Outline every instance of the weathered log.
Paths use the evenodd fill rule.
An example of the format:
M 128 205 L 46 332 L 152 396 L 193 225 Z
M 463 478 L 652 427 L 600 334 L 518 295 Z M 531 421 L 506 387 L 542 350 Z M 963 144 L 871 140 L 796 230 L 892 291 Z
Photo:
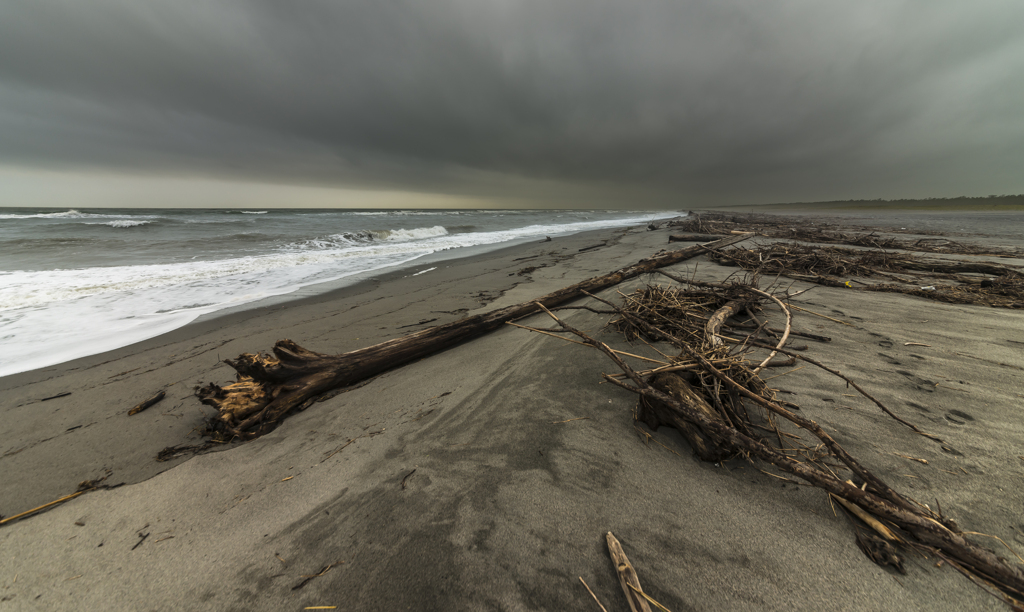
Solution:
M 637 573 L 625 554 L 620 543 L 611 532 L 607 532 L 606 537 L 610 557 L 612 558 L 620 583 L 629 604 L 631 612 L 651 612 L 649 605 L 638 593 L 642 593 L 642 589 L 638 579 Z
M 722 326 L 727 319 L 747 307 L 751 300 L 731 300 L 715 312 L 708 320 L 705 326 L 705 339 L 714 347 L 720 346 L 725 343 L 719 335 Z
M 238 372 L 238 382 L 224 387 L 211 383 L 196 392 L 202 402 L 217 409 L 219 414 L 210 423 L 212 432 L 222 437 L 251 438 L 270 430 L 288 413 L 328 390 L 351 385 L 381 373 L 480 336 L 500 327 L 506 322 L 537 312 L 537 302 L 547 307 L 558 305 L 591 292 L 599 291 L 657 269 L 695 257 L 711 249 L 721 248 L 747 239 L 750 235 L 744 234 L 657 255 L 605 275 L 591 278 L 529 301 L 469 317 L 444 325 L 432 327 L 372 346 L 337 355 L 322 354 L 307 350 L 290 340 L 280 340 L 273 348 L 273 356 L 261 354 L 242 354 L 235 360 L 224 360 Z
M 994 276 L 1022 276 L 1022 271 L 1017 268 L 1005 266 L 984 262 L 954 261 L 934 259 L 922 259 L 915 261 L 900 262 L 899 266 L 903 269 L 924 272 L 955 274 L 988 274 Z
M 668 242 L 705 242 L 712 239 L 720 239 L 726 236 L 719 234 L 675 234 L 669 236 Z
M 684 415 L 658 400 L 640 396 L 634 416 L 635 420 L 643 422 L 654 432 L 664 425 L 678 430 L 685 438 L 697 456 L 704 461 L 716 463 L 735 455 L 735 451 L 722 446 L 714 436 L 704 431 L 697 423 L 687 420 Z M 721 416 L 681 374 L 674 372 L 664 372 L 653 375 L 647 382 L 654 388 L 702 413 L 706 418 L 721 422 Z

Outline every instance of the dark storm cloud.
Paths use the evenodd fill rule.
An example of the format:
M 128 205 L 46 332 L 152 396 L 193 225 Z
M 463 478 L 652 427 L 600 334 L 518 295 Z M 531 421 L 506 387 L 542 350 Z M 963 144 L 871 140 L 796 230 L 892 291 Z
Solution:
M 116 2 L 96 0 L 61 2 L 6 3 L 0 10 L 0 156 L 7 164 L 191 173 L 487 194 L 515 187 L 525 193 L 569 185 L 678 197 L 699 196 L 755 201 L 1024 191 L 1019 169 L 1024 161 L 1024 35 L 1024 6 L 1017 2 L 745 2 L 724 0 L 616 2 L 597 0 L 554 2 L 447 0 L 427 2 L 313 0 Z

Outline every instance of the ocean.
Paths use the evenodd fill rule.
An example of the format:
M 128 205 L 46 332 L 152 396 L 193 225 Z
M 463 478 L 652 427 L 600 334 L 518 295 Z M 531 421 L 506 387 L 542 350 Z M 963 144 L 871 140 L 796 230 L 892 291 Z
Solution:
M 522 241 L 597 229 L 643 224 L 679 213 L 624 211 L 532 211 L 290 210 L 132 209 L 60 210 L 0 209 L 0 376 L 31 370 L 118 348 L 179 328 L 203 315 L 297 292 L 333 288 L 340 282 L 413 264 L 422 257 L 441 252 L 454 258 L 482 248 L 497 248 Z

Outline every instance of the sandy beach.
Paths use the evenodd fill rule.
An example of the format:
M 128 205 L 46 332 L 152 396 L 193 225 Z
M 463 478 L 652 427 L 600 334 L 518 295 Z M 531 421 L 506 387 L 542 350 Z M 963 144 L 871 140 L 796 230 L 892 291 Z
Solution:
M 609 611 L 628 609 L 603 539 L 609 530 L 619 538 L 647 593 L 671 610 L 1003 610 L 1007 606 L 935 559 L 910 556 L 905 576 L 873 564 L 857 547 L 848 519 L 832 510 L 825 492 L 768 475 L 766 466 L 735 459 L 719 465 L 697 461 L 681 435 L 662 427 L 648 443 L 631 418 L 636 396 L 600 380 L 614 365 L 596 351 L 511 326 L 397 369 L 313 405 L 260 439 L 161 462 L 155 458 L 166 447 L 201 443 L 203 421 L 215 413 L 194 396 L 197 385 L 230 383 L 235 372 L 219 360 L 268 349 L 285 337 L 319 353 L 344 352 L 525 300 L 683 245 L 668 243 L 672 228 L 634 228 L 583 233 L 447 261 L 428 262 L 325 294 L 209 318 L 145 342 L 51 367 L 0 378 L 0 515 L 9 517 L 72 493 L 87 479 L 119 487 L 89 492 L 46 511 L 0 527 L 0 610 L 299 610 L 318 605 L 344 610 L 601 610 L 578 578 L 582 577 Z M 843 371 L 902 417 L 944 441 L 937 442 L 905 429 L 821 370 L 800 366 L 767 372 L 797 405 L 869 468 L 908 495 L 955 518 L 962 529 L 998 537 L 1024 557 L 1024 420 L 1024 320 L 1021 310 L 945 304 L 905 295 L 816 286 L 791 303 L 829 318 L 797 312 L 793 328 L 833 338 L 830 343 L 807 341 L 807 355 Z M 852 222 L 958 232 L 957 241 L 1021 248 L 1021 212 L 917 217 L 911 212 L 852 215 Z M 609 317 L 576 310 L 559 316 L 622 350 L 653 353 L 603 327 Z M 687 278 L 719 282 L 738 271 L 701 256 L 668 269 Z M 600 293 L 610 300 L 663 277 L 642 277 Z M 165 400 L 131 418 L 126 411 L 164 389 Z M 1015 564 L 1014 555 L 991 537 L 971 537 Z M 523 323 L 547 328 L 552 322 L 537 314 Z M 1024 265 L 1022 259 L 1000 258 L 1002 265 Z M 797 292 L 810 284 L 786 281 Z

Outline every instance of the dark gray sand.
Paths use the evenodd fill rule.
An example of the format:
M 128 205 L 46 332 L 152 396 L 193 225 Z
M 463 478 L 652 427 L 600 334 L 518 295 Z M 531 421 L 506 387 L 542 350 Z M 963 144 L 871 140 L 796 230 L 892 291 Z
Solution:
M 90 492 L 39 515 L 0 527 L 0 610 L 301 610 L 308 606 L 337 606 L 337 610 L 600 610 L 577 577 L 583 577 L 610 612 L 628 609 L 605 548 L 604 533 L 616 533 L 649 594 L 672 610 L 904 610 L 1005 609 L 1004 605 L 936 561 L 911 556 L 906 577 L 875 566 L 859 551 L 846 518 L 834 514 L 823 492 L 774 478 L 737 459 L 721 466 L 698 462 L 678 435 L 662 430 L 646 445 L 631 420 L 634 395 L 598 381 L 615 367 L 596 351 L 510 327 L 389 373 L 310 408 L 256 441 L 162 463 L 153 458 L 164 447 L 201 441 L 195 431 L 211 412 L 192 396 L 195 385 L 232 380 L 234 371 L 217 360 L 268 348 L 284 337 L 321 352 L 342 352 L 528 298 L 621 267 L 668 247 L 666 230 L 593 233 L 518 246 L 466 259 L 423 265 L 321 296 L 211 319 L 124 349 L 0 380 L 0 514 L 9 516 L 75 491 L 79 482 L 106 475 L 116 489 Z M 866 466 L 909 495 L 956 518 L 963 529 L 997 536 L 1019 551 L 1024 550 L 1024 418 L 1024 314 L 1018 311 L 940 304 L 908 296 L 817 287 L 792 302 L 848 325 L 797 311 L 794 328 L 832 336 L 831 344 L 808 342 L 808 355 L 840 368 L 905 419 L 944 439 L 946 448 L 899 425 L 825 373 L 810 367 L 768 371 L 782 389 Z M 679 274 L 719 280 L 736 271 L 700 258 L 672 267 Z M 573 310 L 565 320 L 619 344 L 597 315 Z M 137 416 L 126 417 L 128 409 L 166 387 L 167 399 Z M 975 537 L 1009 559 L 1014 556 L 995 539 Z M 607 246 L 579 253 L 607 238 Z

